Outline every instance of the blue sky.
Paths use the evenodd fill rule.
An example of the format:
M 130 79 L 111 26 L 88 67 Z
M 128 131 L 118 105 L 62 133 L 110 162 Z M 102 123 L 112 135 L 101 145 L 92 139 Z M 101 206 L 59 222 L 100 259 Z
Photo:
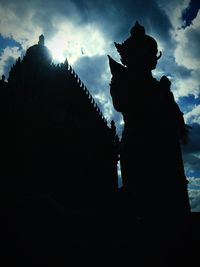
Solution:
M 63 61 L 67 58 L 69 62 L 89 89 L 108 121 L 115 119 L 119 135 L 121 134 L 123 123 L 121 115 L 113 109 L 109 92 L 110 74 L 107 57 L 107 53 L 117 60 L 120 60 L 114 46 L 114 41 L 121 42 L 128 38 L 130 30 L 137 20 L 145 27 L 147 34 L 153 36 L 158 42 L 159 49 L 163 54 L 153 74 L 158 79 L 166 74 L 172 83 L 171 88 L 188 124 L 192 126 L 189 143 L 183 147 L 183 155 L 185 171 L 189 181 L 189 192 L 192 210 L 200 212 L 200 66 L 200 55 L 199 51 L 200 45 L 200 4 L 198 0 L 156 0 L 148 1 L 142 0 L 128 1 L 110 0 L 105 1 L 95 0 L 60 0 L 54 1 L 28 0 L 0 0 L 0 75 L 5 74 L 7 79 L 10 68 L 17 58 L 23 55 L 28 47 L 38 42 L 38 37 L 42 32 L 45 36 L 46 44 L 51 51 L 55 62 Z

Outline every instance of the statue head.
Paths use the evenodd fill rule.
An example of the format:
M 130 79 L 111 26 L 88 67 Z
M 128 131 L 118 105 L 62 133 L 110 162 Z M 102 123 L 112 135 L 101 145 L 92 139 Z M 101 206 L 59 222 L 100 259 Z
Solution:
M 127 66 L 127 68 L 143 69 L 150 70 L 155 69 L 157 62 L 157 61 L 161 56 L 162 55 L 161 51 L 159 56 L 157 56 L 158 51 L 157 47 L 157 43 L 155 39 L 145 34 L 145 28 L 142 26 L 137 22 L 136 23 L 133 27 L 130 32 L 131 36 L 121 44 L 115 43 L 115 45 L 121 57 L 121 61 L 123 65 Z

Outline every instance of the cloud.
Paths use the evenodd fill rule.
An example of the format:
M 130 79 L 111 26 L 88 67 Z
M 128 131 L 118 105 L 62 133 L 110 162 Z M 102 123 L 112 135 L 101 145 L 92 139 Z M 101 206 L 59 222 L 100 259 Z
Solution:
M 73 65 L 74 68 L 77 73 L 86 85 L 94 97 L 98 99 L 100 103 L 101 102 L 105 102 L 106 100 L 111 103 L 111 100 L 109 92 L 109 84 L 111 76 L 108 67 L 108 60 L 106 55 L 97 55 L 92 57 L 88 56 L 83 56 L 78 59 Z
M 95 1 L 91 0 L 83 1 L 84 0 L 71 1 L 61 0 L 56 2 L 51 0 L 49 1 L 29 0 L 31 1 L 19 0 L 17 3 L 13 0 L 3 0 L 0 5 L 1 9 L 1 25 L 3 36 L 11 36 L 20 42 L 25 39 L 30 40 L 29 44 L 33 43 L 33 39 L 37 37 L 42 31 L 49 38 L 53 37 L 63 22 L 71 21 L 78 27 L 94 23 L 99 27 L 107 34 L 107 38 L 111 38 L 114 42 L 114 38 L 123 38 L 128 34 L 130 29 L 137 19 L 146 25 L 148 32 L 154 31 L 162 39 L 170 38 L 169 33 L 170 23 L 168 18 L 164 12 L 159 7 L 156 1 L 142 1 L 138 0 L 134 1 L 128 0 L 124 2 L 120 1 Z
M 193 127 L 189 132 L 189 141 L 187 145 L 182 146 L 183 158 L 185 170 L 187 176 L 191 176 L 192 175 L 198 177 L 200 174 L 200 125 L 196 123 L 195 123 L 191 125 Z
M 189 0 L 176 0 L 172 1 L 160 0 L 157 2 L 160 7 L 167 15 L 172 27 L 170 30 L 171 38 L 174 42 L 174 45 L 167 47 L 168 51 L 165 55 L 165 59 L 161 65 L 159 66 L 162 72 L 168 73 L 170 78 L 172 78 L 173 85 L 173 90 L 176 100 L 184 96 L 195 95 L 193 96 L 198 97 L 200 93 L 200 72 L 199 67 L 200 57 L 199 53 L 200 41 L 200 11 L 188 27 L 185 27 L 185 23 L 182 18 L 183 14 L 188 10 L 190 2 Z
M 191 76 L 185 77 L 182 75 L 180 75 L 179 79 L 176 79 L 174 83 L 175 87 L 175 94 L 178 99 L 182 97 L 192 95 L 196 98 L 198 98 L 200 94 L 200 70 L 191 70 L 190 75 Z
M 200 178 L 194 177 L 188 177 L 189 184 L 189 188 L 192 190 L 200 190 Z
M 175 32 L 175 40 L 177 41 L 178 45 L 176 49 L 175 50 L 175 59 L 177 63 L 177 64 L 182 65 L 188 68 L 189 69 L 198 70 L 199 68 L 200 54 L 199 56 L 200 38 L 200 11 L 199 11 L 195 19 L 193 20 L 191 25 L 185 28 L 179 29 L 179 30 Z
M 195 123 L 200 125 L 200 105 L 194 105 L 192 109 L 192 110 L 185 114 L 184 118 L 185 118 L 186 123 Z
M 35 40 L 35 36 L 37 36 L 41 33 L 41 29 L 38 25 L 34 24 L 33 23 L 32 18 L 34 11 L 26 8 L 26 4 L 25 2 L 23 8 L 20 8 L 20 4 L 21 2 L 19 0 L 19 5 L 18 7 L 18 3 L 10 1 L 6 3 L 1 1 L 0 6 L 0 20 L 1 34 L 5 37 L 10 37 L 12 38 L 21 44 L 23 48 L 26 48 L 32 44 Z
M 196 176 L 200 174 L 199 170 L 200 162 L 199 154 L 195 154 L 190 153 L 183 155 L 184 162 L 186 164 L 184 164 L 187 177 L 189 175 L 196 175 Z
M 200 56 L 199 52 L 200 42 L 200 10 L 196 17 L 188 27 L 184 27 L 176 29 L 172 32 L 172 36 L 177 43 L 176 47 L 174 51 L 174 55 L 175 63 L 179 66 L 181 66 L 189 70 L 190 70 L 190 75 L 185 78 L 182 74 L 180 77 L 175 83 L 176 89 L 176 96 L 179 97 L 186 96 L 190 94 L 195 95 L 193 96 L 198 97 L 200 93 L 200 72 L 199 68 Z
M 83 56 L 81 55 L 86 55 L 90 57 L 98 55 L 102 55 L 105 53 L 106 43 L 103 34 L 95 24 L 91 23 L 89 25 L 77 26 L 72 23 L 71 21 L 66 21 L 59 24 L 59 28 L 55 35 L 51 38 L 47 40 L 46 44 L 48 48 L 52 51 L 53 55 L 62 55 L 63 57 L 62 62 L 66 57 L 71 65 L 77 60 Z
M 2 52 L 0 56 L 0 62 L 1 60 L 0 69 L 0 73 L 5 74 L 6 77 L 8 77 L 8 74 L 10 70 L 11 64 L 12 66 L 15 62 L 16 58 L 20 57 L 21 55 L 21 50 L 20 52 L 19 47 L 6 47 Z
M 80 57 L 74 64 L 73 67 L 81 79 L 88 88 L 97 103 L 102 111 L 105 117 L 109 121 L 114 120 L 118 127 L 118 133 L 121 134 L 122 128 L 120 125 L 122 118 L 121 114 L 115 111 L 112 104 L 112 100 L 110 94 L 110 85 L 111 75 L 108 62 L 108 59 L 106 55 L 91 56 L 93 57 L 85 56 Z
M 188 190 L 190 202 L 191 210 L 194 212 L 200 212 L 200 190 Z
M 200 152 L 200 125 L 196 123 L 192 123 L 194 124 L 190 124 L 192 128 L 192 129 L 189 130 L 189 139 L 188 144 L 184 145 L 183 148 L 184 153 L 196 153 Z
M 185 11 L 189 6 L 190 0 L 175 0 L 171 1 L 163 0 L 157 0 L 157 2 L 159 6 L 167 15 L 174 29 L 180 28 L 183 24 L 182 16 Z

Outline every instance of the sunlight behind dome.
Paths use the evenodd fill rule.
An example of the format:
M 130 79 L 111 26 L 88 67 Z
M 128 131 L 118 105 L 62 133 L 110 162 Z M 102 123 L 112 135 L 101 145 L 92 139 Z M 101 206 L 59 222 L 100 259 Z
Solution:
M 51 41 L 47 42 L 47 46 L 51 52 L 53 59 L 54 60 L 60 62 L 64 62 L 66 58 L 65 53 L 66 47 L 64 42 L 63 41 L 56 38 L 53 38 Z
M 82 56 L 88 56 L 101 55 L 105 53 L 105 41 L 101 32 L 95 25 L 88 25 L 83 28 L 80 28 L 68 22 L 67 24 L 66 22 L 59 25 L 59 30 L 55 36 L 51 39 L 46 41 L 46 44 L 52 54 L 53 60 L 57 62 L 64 62 L 66 58 L 69 60 L 70 64 L 73 64 L 76 60 Z

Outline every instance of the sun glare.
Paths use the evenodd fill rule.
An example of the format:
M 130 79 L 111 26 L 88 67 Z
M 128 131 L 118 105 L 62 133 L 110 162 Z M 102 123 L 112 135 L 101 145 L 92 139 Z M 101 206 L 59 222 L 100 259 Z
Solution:
M 100 31 L 95 27 L 91 25 L 87 26 L 84 28 L 78 28 L 71 24 L 65 24 L 60 25 L 59 30 L 55 36 L 47 42 L 47 46 L 51 52 L 54 61 L 59 62 L 63 62 L 67 59 L 71 65 L 79 58 L 84 55 L 90 56 L 99 55 L 105 53 L 104 49 L 105 45 L 105 41 Z
M 51 52 L 53 59 L 54 60 L 60 62 L 64 62 L 66 58 L 65 56 L 65 52 L 66 48 L 64 42 L 61 40 L 57 39 L 53 39 L 47 43 L 47 46 Z

